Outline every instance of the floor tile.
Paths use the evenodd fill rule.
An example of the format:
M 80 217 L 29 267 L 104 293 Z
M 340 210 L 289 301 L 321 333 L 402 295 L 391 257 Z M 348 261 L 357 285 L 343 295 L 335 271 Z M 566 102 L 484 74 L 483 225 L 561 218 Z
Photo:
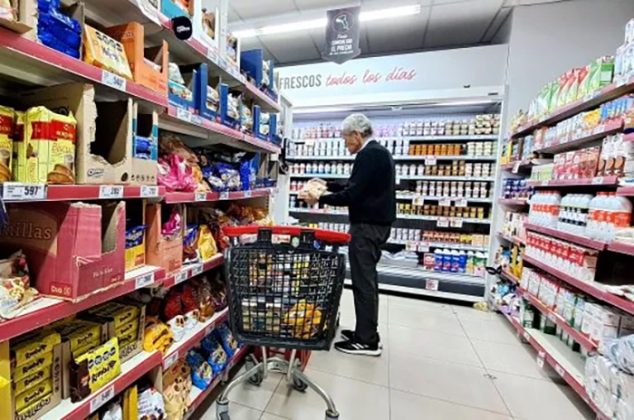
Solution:
M 550 380 L 549 373 L 553 370 L 546 370 L 539 367 L 536 362 L 536 353 L 533 348 L 528 345 L 518 346 L 513 344 L 509 344 L 473 339 L 471 341 L 477 353 L 485 367 L 490 371 L 526 376 L 538 379 Z
M 521 342 L 518 338 L 516 332 L 507 320 L 500 315 L 495 315 L 497 316 L 489 320 L 469 318 L 459 318 L 463 328 L 469 338 L 502 343 L 513 344 L 517 346 L 522 346 Z
M 462 327 L 456 316 L 451 311 L 437 310 L 430 310 L 425 306 L 416 306 L 406 305 L 399 303 L 391 303 L 389 306 L 389 325 L 397 325 L 424 330 L 428 330 L 442 332 L 448 334 L 454 334 L 464 336 Z
M 433 331 L 426 331 L 395 325 L 391 325 L 389 331 L 388 336 L 389 340 L 387 346 L 390 350 L 390 357 L 395 358 L 400 354 L 404 353 L 459 363 L 464 363 L 482 367 L 480 360 L 473 348 L 469 339 L 464 335 L 448 334 L 443 332 Z
M 229 413 L 232 420 L 259 420 L 262 415 L 262 411 L 251 408 L 231 401 L 229 407 Z M 216 405 L 214 402 L 204 413 L 200 414 L 200 417 L 196 417 L 202 420 L 216 420 Z
M 340 315 L 342 324 L 345 321 L 354 325 L 355 319 L 355 314 L 354 301 L 352 291 L 345 289 L 340 303 Z M 379 300 L 379 324 L 386 324 L 388 321 L 388 305 L 387 296 L 380 295 Z
M 292 420 L 286 417 L 283 417 L 268 413 L 264 412 L 261 417 L 260 420 Z
M 588 406 L 576 395 L 572 389 L 546 381 L 519 376 L 499 373 L 494 381 L 513 416 L 525 420 L 578 420 L 594 418 Z
M 409 298 L 398 296 L 389 295 L 387 298 L 388 306 L 393 305 L 403 305 L 408 306 L 417 310 L 423 310 L 443 312 L 448 314 L 453 313 L 452 309 L 454 305 L 451 305 L 446 303 L 422 299 L 413 298 Z
M 356 356 L 343 353 L 331 348 L 330 352 L 322 351 L 312 353 L 309 364 L 310 368 L 319 371 L 384 386 L 388 386 L 388 355 L 387 350 L 392 344 L 385 346 L 383 355 L 379 357 Z M 383 338 L 384 342 L 387 339 Z
M 499 316 L 496 312 L 492 311 L 488 311 L 488 312 L 475 309 L 471 306 L 453 305 L 451 310 L 461 319 L 479 319 L 490 320 Z
M 492 411 L 503 414 L 509 414 L 492 381 L 487 377 L 485 369 L 472 366 L 435 360 L 409 354 L 401 353 L 390 358 L 390 385 L 392 389 L 404 391 Z
M 340 414 L 340 419 L 351 420 L 384 420 L 389 419 L 389 399 L 388 388 L 353 380 L 314 370 L 309 368 L 306 374 L 330 394 Z M 326 409 L 326 404 L 315 392 L 309 389 L 304 393 L 300 393 L 294 390 L 282 381 L 264 411 L 294 420 L 323 420 Z
M 511 417 L 487 411 L 436 399 L 403 392 L 396 390 L 391 390 L 391 399 L 390 403 L 392 420 L 411 419 L 440 420 L 458 419 L 465 420 L 511 420 Z
M 282 378 L 282 374 L 270 373 L 260 386 L 256 386 L 246 382 L 239 385 L 230 392 L 229 399 L 232 402 L 236 402 L 242 405 L 263 411 L 270 399 Z M 241 373 L 245 370 L 241 370 Z

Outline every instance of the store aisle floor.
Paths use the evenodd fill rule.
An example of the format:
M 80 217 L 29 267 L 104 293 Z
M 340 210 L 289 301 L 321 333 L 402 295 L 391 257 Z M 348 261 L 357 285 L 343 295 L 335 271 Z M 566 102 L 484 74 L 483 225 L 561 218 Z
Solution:
M 529 420 L 592 419 L 592 413 L 570 388 L 554 383 L 549 377 L 557 378 L 556 373 L 542 370 L 535 361 L 535 352 L 527 345 L 521 344 L 514 332 L 500 315 L 480 312 L 468 307 L 382 295 L 380 305 L 380 331 L 384 346 L 383 355 L 379 358 L 346 355 L 335 351 L 313 352 L 307 373 L 331 394 L 341 414 L 340 420 L 404 420 L 409 419 L 442 420 L 465 419 L 484 420 L 522 419 Z M 231 393 L 231 420 L 324 420 L 325 406 L 321 399 L 310 390 L 302 394 L 287 386 L 280 376 L 273 374 L 259 387 L 243 385 Z M 354 326 L 353 300 L 350 290 L 345 290 L 341 304 L 341 322 L 344 327 Z M 206 420 L 215 419 L 215 405 L 201 415 Z

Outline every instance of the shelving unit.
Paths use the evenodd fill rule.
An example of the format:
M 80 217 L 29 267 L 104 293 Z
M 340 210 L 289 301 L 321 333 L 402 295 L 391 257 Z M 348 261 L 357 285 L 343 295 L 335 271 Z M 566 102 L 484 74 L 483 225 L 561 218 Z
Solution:
M 95 98 L 101 101 L 133 100 L 140 113 L 155 113 L 151 118 L 159 130 L 177 133 L 189 147 L 218 145 L 224 150 L 260 153 L 267 166 L 276 161 L 267 155 L 281 153 L 280 145 L 241 130 L 232 128 L 172 104 L 167 95 L 62 53 L 0 26 L 0 71 L 4 96 L 33 87 L 46 87 L 72 82 L 88 83 L 94 86 Z M 173 33 L 170 19 L 138 0 L 119 0 L 111 2 L 87 0 L 80 4 L 88 23 L 98 28 L 105 28 L 131 21 L 139 22 L 145 28 L 145 39 L 141 41 L 142 47 L 156 46 L 167 40 L 169 44 L 170 62 L 181 64 L 207 63 L 210 77 L 219 77 L 232 89 L 240 92 L 263 112 L 288 113 L 290 105 L 256 86 L 222 55 L 194 37 L 186 41 L 179 40 Z M 207 261 L 185 265 L 174 271 L 148 265 L 126 272 L 123 280 L 70 301 L 42 295 L 24 306 L 14 318 L 0 320 L 0 376 L 11 379 L 9 340 L 109 301 L 117 299 L 141 289 L 171 289 L 207 271 L 221 267 L 225 258 L 220 252 Z M 37 202 L 43 203 L 106 200 L 140 200 L 170 204 L 212 205 L 223 202 L 245 200 L 268 207 L 276 188 L 259 188 L 251 190 L 215 193 L 173 192 L 159 185 L 138 186 L 126 185 L 48 185 L 11 182 L 0 185 L 0 196 L 5 204 L 27 208 Z M 91 416 L 112 399 L 144 376 L 162 376 L 161 369 L 167 368 L 229 317 L 226 309 L 197 326 L 165 353 L 143 351 L 121 364 L 121 374 L 76 404 L 66 398 L 38 419 L 82 419 Z M 204 391 L 192 390 L 189 415 L 200 406 L 211 392 L 226 381 L 230 370 L 251 350 L 245 346 L 235 354 L 222 374 Z M 0 387 L 0 399 L 9 403 L 13 398 L 13 391 L 10 385 Z M 0 405 L 0 417 L 13 415 L 13 403 Z M 129 124 L 137 131 L 137 119 Z M 152 138 L 159 134 L 153 125 Z M 278 122 L 278 128 L 284 124 L 283 116 Z
M 520 320 L 513 316 L 504 314 L 520 336 L 537 351 L 538 364 L 548 363 L 595 412 L 598 419 L 608 419 L 589 398 L 584 387 L 584 359 L 557 336 L 547 334 L 536 329 L 523 327 Z M 619 309 L 628 314 L 634 314 L 634 303 L 626 298 L 613 293 L 617 289 L 595 281 L 584 281 L 531 255 L 527 255 L 522 251 L 522 263 L 537 272 L 550 275 L 574 292 L 590 297 L 599 302 Z M 582 99 L 565 106 L 537 121 L 532 121 L 510 135 L 512 140 L 531 135 L 537 128 L 550 127 L 581 112 L 591 110 L 606 102 L 634 91 L 634 78 L 625 83 L 610 85 Z M 546 305 L 536 296 L 521 287 L 519 279 L 503 268 L 500 277 L 516 286 L 515 294 L 578 344 L 585 352 L 596 352 L 599 343 L 572 326 L 559 312 Z M 545 181 L 528 180 L 528 184 L 536 190 L 545 189 L 557 189 L 562 194 L 570 192 L 616 191 L 620 196 L 634 196 L 634 187 L 627 185 L 619 186 L 620 180 L 615 176 L 597 176 L 592 178 Z M 623 121 L 618 119 L 582 132 L 577 131 L 574 135 L 560 138 L 537 150 L 532 150 L 532 156 L 566 152 L 597 144 L 607 136 L 623 132 Z M 610 252 L 634 256 L 634 248 L 632 244 L 615 241 L 608 243 L 579 234 L 564 231 L 531 223 L 524 223 L 523 227 L 526 231 L 538 233 L 599 252 L 599 259 L 607 257 Z M 525 177 L 531 167 L 532 159 L 528 158 L 501 165 L 501 169 L 513 177 Z M 498 233 L 498 238 L 520 247 L 526 245 L 521 240 Z M 629 134 L 624 137 L 629 140 L 633 135 Z M 505 200 L 499 200 L 505 204 L 512 204 Z
M 348 178 L 354 157 L 336 148 L 327 153 L 318 152 L 320 145 L 340 140 L 334 131 L 328 135 L 321 135 L 317 128 L 317 135 L 308 136 L 301 134 L 312 127 L 338 127 L 345 116 L 354 111 L 362 112 L 371 119 L 376 133 L 376 141 L 390 147 L 396 165 L 397 205 L 433 205 L 442 209 L 479 207 L 484 209 L 483 217 L 452 217 L 450 213 L 437 215 L 397 212 L 397 220 L 393 226 L 393 233 L 400 229 L 475 234 L 488 236 L 493 218 L 494 207 L 495 172 L 499 134 L 479 135 L 403 135 L 393 126 L 410 121 L 468 120 L 478 114 L 499 112 L 501 97 L 491 98 L 473 98 L 467 106 L 453 105 L 451 99 L 441 99 L 437 105 L 411 104 L 396 112 L 383 106 L 360 105 L 345 113 L 338 111 L 303 112 L 294 116 L 294 136 L 286 157 L 291 166 L 289 176 L 291 184 L 288 213 L 303 223 L 322 224 L 327 227 L 331 223 L 347 223 L 347 208 L 309 208 L 302 205 L 297 195 L 302 188 L 295 185 L 312 178 L 343 181 Z M 419 267 L 399 267 L 380 263 L 378 270 L 381 289 L 437 296 L 445 294 L 453 299 L 476 301 L 485 295 L 485 278 L 424 270 Z M 441 242 L 400 239 L 393 236 L 384 248 L 393 252 L 406 251 L 415 252 L 423 264 L 423 254 L 442 249 L 484 254 L 489 251 L 489 243 L 475 245 Z M 423 194 L 416 192 L 416 182 L 434 182 L 451 184 L 480 183 L 486 186 L 487 195 L 443 194 L 439 193 Z M 451 165 L 451 161 L 456 165 L 491 165 L 492 172 L 465 174 L 460 173 L 437 175 L 430 167 L 436 165 Z M 448 153 L 439 154 L 432 148 L 445 144 Z M 485 142 L 492 142 L 493 148 L 484 150 Z M 332 169 L 328 172 L 318 170 L 327 165 Z M 312 167 L 302 172 L 299 167 Z M 401 143 L 405 146 L 400 151 L 397 146 Z M 462 150 L 461 155 L 452 150 Z M 423 153 L 414 153 L 417 149 Z

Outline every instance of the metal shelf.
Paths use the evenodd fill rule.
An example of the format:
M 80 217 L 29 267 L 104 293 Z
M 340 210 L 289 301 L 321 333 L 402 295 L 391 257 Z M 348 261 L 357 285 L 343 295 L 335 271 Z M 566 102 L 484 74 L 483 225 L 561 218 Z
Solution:
M 273 188 L 262 188 L 248 191 L 240 191 L 224 192 L 220 193 L 216 192 L 204 192 L 200 193 L 190 192 L 171 192 L 165 193 L 165 203 L 184 203 L 207 202 L 211 202 L 229 200 L 239 200 L 260 197 L 265 197 L 271 195 Z
M 446 248 L 459 250 L 487 252 L 487 248 L 483 246 L 478 246 L 462 244 L 448 243 L 429 242 L 421 241 L 397 240 L 390 239 L 387 244 L 402 245 L 408 245 L 406 246 L 416 245 L 417 247 L 438 248 Z
M 438 156 L 434 155 L 430 156 L 416 155 L 393 155 L 393 161 L 424 161 L 428 159 L 441 160 L 488 161 L 495 161 L 497 156 L 477 156 L 455 155 L 440 155 Z M 287 160 L 292 161 L 300 161 L 304 160 L 317 161 L 323 160 L 334 161 L 353 161 L 356 157 L 349 155 L 345 155 L 343 156 L 291 156 L 287 157 Z
M 616 187 L 618 184 L 618 177 L 614 176 L 606 176 L 604 177 L 599 177 L 578 179 L 562 180 L 554 180 L 544 181 L 528 180 L 528 184 L 536 188 L 561 187 L 577 187 L 581 186 L 585 187 L 602 186 L 612 186 Z
M 589 238 L 584 236 L 558 230 L 553 228 L 537 225 L 530 223 L 526 223 L 525 228 L 530 231 L 536 232 L 567 241 L 589 248 L 601 251 L 606 249 L 607 243 Z
M 623 127 L 623 120 L 619 120 L 600 125 L 589 131 L 578 134 L 574 136 L 569 136 L 565 138 L 556 139 L 553 143 L 541 149 L 534 150 L 533 153 L 543 154 L 546 153 L 551 154 L 576 149 L 587 144 L 603 138 L 609 135 L 622 131 Z

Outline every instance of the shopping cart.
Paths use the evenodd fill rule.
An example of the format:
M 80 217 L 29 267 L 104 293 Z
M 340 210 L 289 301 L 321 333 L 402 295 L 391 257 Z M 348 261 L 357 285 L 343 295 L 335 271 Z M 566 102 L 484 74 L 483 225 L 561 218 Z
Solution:
M 228 394 L 239 384 L 246 381 L 259 385 L 270 371 L 283 373 L 296 390 L 303 391 L 309 387 L 322 397 L 327 405 L 325 420 L 336 420 L 340 416 L 332 399 L 326 392 L 303 373 L 301 364 L 297 357 L 297 351 L 328 350 L 336 332 L 338 311 L 345 273 L 345 257 L 338 253 L 338 247 L 349 242 L 350 236 L 344 233 L 284 226 L 270 227 L 247 226 L 225 228 L 224 233 L 232 239 L 232 247 L 227 251 L 226 260 L 230 325 L 233 333 L 243 344 L 261 347 L 261 362 L 254 358 L 248 359 L 246 371 L 229 383 L 217 400 L 217 420 L 229 420 Z M 289 358 L 271 357 L 267 348 L 282 348 L 290 350 Z M 244 243 L 244 235 L 257 236 L 254 242 Z

